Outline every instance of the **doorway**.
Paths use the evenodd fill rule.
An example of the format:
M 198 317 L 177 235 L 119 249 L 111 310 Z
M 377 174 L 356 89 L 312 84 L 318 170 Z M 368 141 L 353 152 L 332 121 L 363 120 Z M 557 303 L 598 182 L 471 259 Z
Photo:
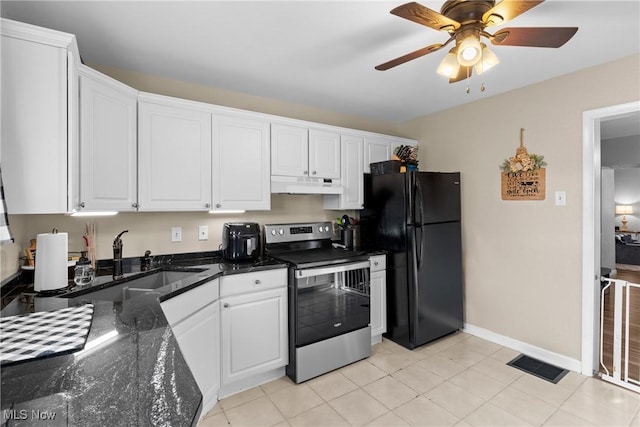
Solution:
M 608 121 L 628 117 L 634 117 L 640 114 L 640 101 L 633 102 L 583 112 L 583 233 L 582 306 L 582 374 L 591 376 L 598 371 L 600 339 L 600 312 L 601 246 L 602 242 L 600 229 L 602 212 L 601 199 L 601 125 Z

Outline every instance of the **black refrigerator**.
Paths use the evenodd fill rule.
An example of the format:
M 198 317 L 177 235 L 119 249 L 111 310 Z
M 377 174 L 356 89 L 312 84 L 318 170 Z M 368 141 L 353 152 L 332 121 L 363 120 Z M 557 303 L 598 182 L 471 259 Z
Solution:
M 365 206 L 360 215 L 361 246 L 366 250 L 385 250 L 387 254 L 387 332 L 384 336 L 405 347 L 412 349 L 461 329 L 463 325 L 463 300 L 461 231 L 460 173 L 420 172 L 409 172 L 378 175 L 365 174 Z

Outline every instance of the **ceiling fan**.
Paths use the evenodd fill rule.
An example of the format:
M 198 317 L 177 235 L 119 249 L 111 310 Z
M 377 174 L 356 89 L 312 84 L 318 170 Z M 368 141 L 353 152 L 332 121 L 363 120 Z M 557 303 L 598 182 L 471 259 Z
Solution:
M 448 0 L 443 5 L 439 13 L 415 2 L 404 4 L 393 9 L 390 13 L 439 31 L 447 32 L 450 38 L 443 43 L 433 44 L 379 65 L 374 68 L 383 71 L 437 51 L 455 41 L 455 45 L 444 58 L 438 69 L 438 73 L 448 77 L 450 84 L 470 77 L 473 67 L 479 75 L 499 62 L 497 56 L 482 42 L 482 38 L 486 38 L 494 45 L 558 48 L 570 40 L 577 31 L 578 27 L 537 27 L 503 28 L 490 35 L 485 28 L 503 24 L 542 3 L 545 0 L 504 0 L 496 2 L 495 0 Z

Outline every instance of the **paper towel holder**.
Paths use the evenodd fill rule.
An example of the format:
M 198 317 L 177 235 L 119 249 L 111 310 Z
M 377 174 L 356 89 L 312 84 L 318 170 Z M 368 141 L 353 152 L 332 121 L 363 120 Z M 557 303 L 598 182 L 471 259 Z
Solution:
M 68 233 L 59 233 L 57 228 L 53 228 L 51 233 L 38 234 L 36 240 L 36 251 L 34 271 L 34 291 L 38 293 L 59 290 L 68 287 Z

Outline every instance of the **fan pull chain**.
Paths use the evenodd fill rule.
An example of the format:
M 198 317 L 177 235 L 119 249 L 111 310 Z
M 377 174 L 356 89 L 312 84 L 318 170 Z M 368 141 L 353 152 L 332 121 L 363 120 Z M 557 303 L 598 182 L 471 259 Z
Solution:
M 466 93 L 469 94 L 470 92 L 470 87 L 469 83 L 470 79 L 470 67 L 468 67 L 466 68 L 467 74 L 467 82 Z

